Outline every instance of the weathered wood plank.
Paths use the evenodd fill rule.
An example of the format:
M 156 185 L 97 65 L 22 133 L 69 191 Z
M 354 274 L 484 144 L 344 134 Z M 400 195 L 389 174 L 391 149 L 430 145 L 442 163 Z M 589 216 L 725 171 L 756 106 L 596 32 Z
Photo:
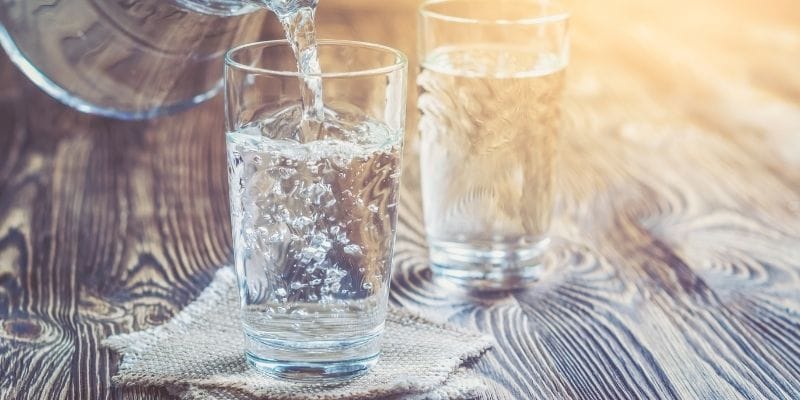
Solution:
M 775 0 L 769 6 L 750 0 L 660 3 L 613 0 L 601 2 L 571 2 L 574 52 L 570 68 L 560 176 L 561 195 L 555 233 L 564 239 L 553 249 L 554 267 L 529 291 L 478 297 L 445 291 L 430 281 L 418 188 L 419 169 L 416 163 L 415 88 L 410 93 L 408 145 L 392 297 L 394 303 L 494 335 L 499 345 L 476 364 L 495 389 L 487 399 L 569 398 L 800 399 L 800 76 L 795 71 L 800 62 L 800 8 L 791 0 Z M 32 88 L 3 58 L 0 67 L 0 399 L 167 398 L 166 393 L 146 388 L 122 391 L 109 385 L 118 358 L 98 345 L 103 336 L 161 324 L 206 286 L 214 269 L 231 259 L 220 99 L 184 114 L 146 123 L 119 122 L 90 117 L 66 109 Z M 415 63 L 414 1 L 392 2 L 391 7 L 323 0 L 320 15 L 322 36 L 375 41 L 401 48 Z

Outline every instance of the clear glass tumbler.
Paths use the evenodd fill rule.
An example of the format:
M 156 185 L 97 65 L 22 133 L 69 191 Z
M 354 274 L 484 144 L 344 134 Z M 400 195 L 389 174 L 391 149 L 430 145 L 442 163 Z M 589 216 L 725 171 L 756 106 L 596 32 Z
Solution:
M 445 281 L 480 290 L 510 289 L 525 286 L 537 280 L 542 268 L 542 257 L 549 243 L 548 232 L 554 200 L 554 167 L 560 126 L 560 102 L 569 55 L 568 14 L 549 1 L 517 0 L 445 0 L 425 2 L 420 8 L 419 41 L 421 72 L 418 79 L 421 141 L 421 178 L 426 228 L 434 274 Z
M 401 52 L 379 45 L 342 41 L 319 41 L 319 55 L 323 74 L 312 78 L 322 82 L 324 116 L 320 122 L 303 120 L 303 98 L 296 60 L 286 40 L 248 44 L 231 50 L 226 57 L 225 79 L 227 144 L 235 265 L 239 282 L 242 318 L 247 341 L 246 358 L 253 367 L 275 377 L 298 380 L 344 379 L 362 374 L 378 360 L 387 305 L 396 222 L 407 85 L 407 60 Z

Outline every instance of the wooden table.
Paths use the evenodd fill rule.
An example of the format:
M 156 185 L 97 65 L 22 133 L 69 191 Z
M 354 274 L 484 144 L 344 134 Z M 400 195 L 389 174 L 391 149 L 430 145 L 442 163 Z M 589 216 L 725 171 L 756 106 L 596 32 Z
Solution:
M 481 298 L 449 295 L 430 283 L 419 201 L 413 97 L 392 302 L 494 335 L 498 345 L 475 366 L 491 381 L 495 399 L 572 398 L 800 399 L 800 7 L 796 0 L 679 0 L 668 2 L 625 0 L 584 2 L 571 1 L 574 51 L 569 78 L 560 178 L 561 194 L 555 232 L 572 243 L 564 255 L 568 265 L 548 272 L 532 290 Z M 119 358 L 98 345 L 102 337 L 164 323 L 198 294 L 218 267 L 232 260 L 220 99 L 183 114 L 146 123 L 127 123 L 86 116 L 64 108 L 32 87 L 3 59 L 0 65 L 0 399 L 158 399 L 167 395 L 151 389 L 123 391 L 109 386 Z M 410 1 L 323 1 L 320 19 L 323 36 L 358 38 L 390 44 L 414 55 L 414 11 Z

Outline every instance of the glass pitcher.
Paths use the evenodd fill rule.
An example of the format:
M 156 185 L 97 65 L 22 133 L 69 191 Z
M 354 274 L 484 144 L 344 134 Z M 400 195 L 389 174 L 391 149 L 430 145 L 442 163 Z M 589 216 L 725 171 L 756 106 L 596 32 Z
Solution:
M 81 111 L 122 119 L 144 119 L 188 108 L 213 96 L 221 89 L 222 58 L 226 50 L 235 44 L 254 40 L 260 35 L 267 12 L 251 13 L 265 5 L 265 1 L 245 0 L 0 0 L 0 43 L 15 64 L 40 88 L 62 102 Z M 280 6 L 297 0 L 268 0 Z M 317 0 L 300 0 L 315 4 Z

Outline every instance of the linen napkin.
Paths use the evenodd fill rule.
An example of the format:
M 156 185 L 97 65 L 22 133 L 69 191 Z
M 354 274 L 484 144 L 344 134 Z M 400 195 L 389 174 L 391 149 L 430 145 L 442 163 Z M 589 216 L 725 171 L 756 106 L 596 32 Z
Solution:
M 122 362 L 113 381 L 120 386 L 147 386 L 162 387 L 183 399 L 211 399 L 232 400 L 258 398 L 281 400 L 305 399 L 309 400 L 360 399 L 465 399 L 477 397 L 487 390 L 487 384 L 466 366 L 492 346 L 492 338 L 444 324 L 438 323 L 396 308 L 390 308 L 386 322 L 380 359 L 368 374 L 336 385 L 326 385 L 289 382 L 271 378 L 248 367 L 243 354 L 245 343 L 239 318 L 239 303 L 235 273 L 231 267 L 218 270 L 213 282 L 194 301 L 167 323 L 144 331 L 107 337 L 103 344 L 122 354 Z

